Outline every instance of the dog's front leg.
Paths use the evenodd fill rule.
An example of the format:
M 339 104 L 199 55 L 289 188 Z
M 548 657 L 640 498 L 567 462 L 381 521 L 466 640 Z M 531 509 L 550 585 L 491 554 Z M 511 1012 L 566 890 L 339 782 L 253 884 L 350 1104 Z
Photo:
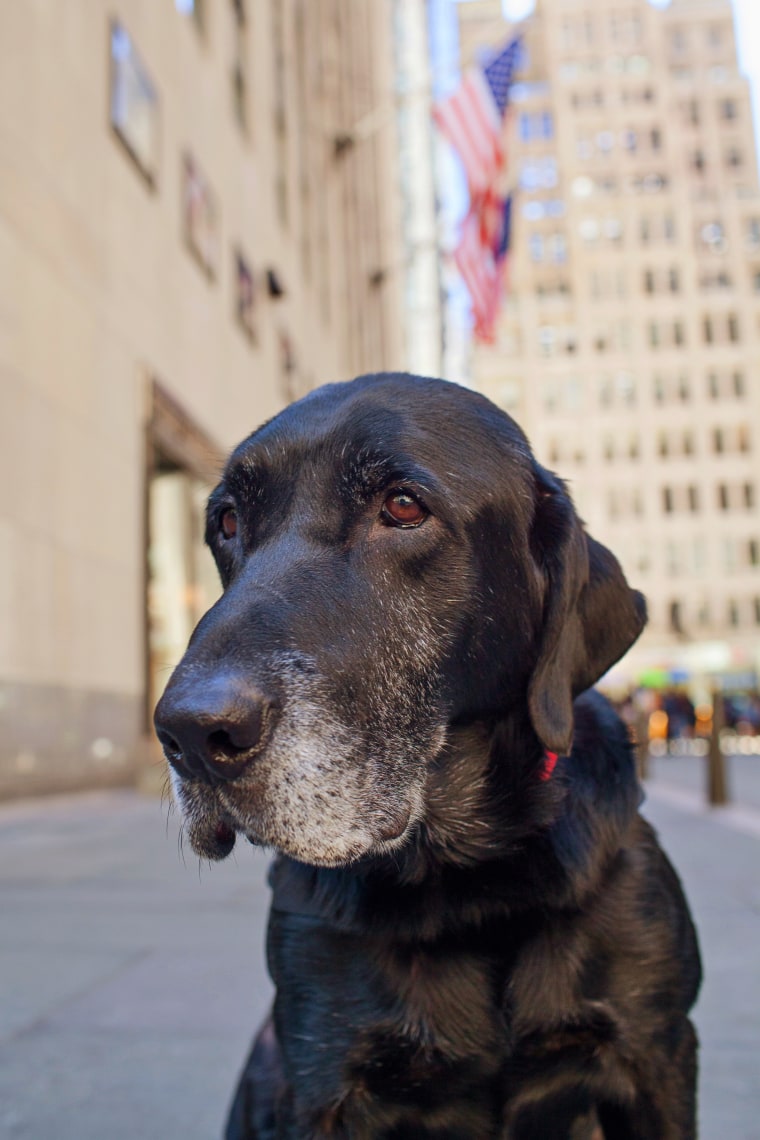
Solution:
M 598 1110 L 605 1140 L 696 1140 L 697 1132 L 696 1090 L 698 1041 L 694 1027 L 685 1017 L 678 1030 L 671 1035 L 676 1041 L 675 1048 L 660 1051 L 659 1059 L 647 1067 L 652 1074 L 648 1087 L 640 1087 L 634 1101 L 630 1104 L 615 1102 L 599 1103 Z
M 242 1072 L 232 1101 L 223 1140 L 278 1140 L 278 1117 L 286 1089 L 281 1066 L 280 1052 L 271 1014 L 255 1038 L 251 1051 Z

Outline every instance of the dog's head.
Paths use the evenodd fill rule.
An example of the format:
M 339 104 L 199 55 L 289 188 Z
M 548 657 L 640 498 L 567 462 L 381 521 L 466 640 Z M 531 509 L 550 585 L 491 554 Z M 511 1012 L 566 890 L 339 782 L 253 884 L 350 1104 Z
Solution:
M 562 482 L 537 464 L 518 425 L 483 397 L 446 382 L 389 374 L 324 387 L 288 408 L 237 447 L 208 503 L 207 536 L 224 584 L 223 596 L 201 621 L 156 710 L 156 728 L 171 766 L 175 792 L 196 852 L 216 859 L 229 853 L 236 830 L 310 864 L 333 866 L 400 847 L 424 814 L 426 775 L 453 725 L 497 721 L 526 709 L 538 739 L 552 751 L 568 751 L 573 731 L 572 697 L 594 683 L 632 644 L 646 621 L 643 598 L 628 587 L 616 559 L 585 534 Z

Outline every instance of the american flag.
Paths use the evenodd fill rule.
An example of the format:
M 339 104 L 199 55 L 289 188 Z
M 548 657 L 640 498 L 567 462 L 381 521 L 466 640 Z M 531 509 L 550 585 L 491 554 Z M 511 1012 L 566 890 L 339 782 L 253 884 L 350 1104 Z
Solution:
M 490 343 L 494 342 L 496 321 L 500 304 L 510 242 L 512 197 L 502 198 L 492 195 L 486 210 L 472 206 L 464 221 L 459 242 L 454 254 L 454 260 L 471 297 L 476 339 Z
M 454 253 L 454 260 L 471 296 L 476 335 L 481 339 L 490 340 L 488 331 L 492 324 L 491 314 L 494 308 L 494 299 L 498 305 L 498 275 L 495 260 L 492 253 L 482 244 L 480 220 L 476 212 L 470 211 L 464 220 L 459 243 Z
M 514 73 L 520 63 L 522 51 L 522 37 L 518 36 L 494 56 L 483 67 L 470 68 L 456 92 L 433 108 L 433 116 L 441 131 L 457 150 L 463 163 L 469 184 L 471 196 L 484 192 L 491 184 L 503 164 L 502 133 L 502 122 Z

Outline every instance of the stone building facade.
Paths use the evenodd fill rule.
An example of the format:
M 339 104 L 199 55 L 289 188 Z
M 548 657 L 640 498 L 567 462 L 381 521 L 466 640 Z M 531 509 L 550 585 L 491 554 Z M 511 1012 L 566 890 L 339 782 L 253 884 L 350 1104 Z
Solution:
M 402 263 L 396 169 L 391 3 L 384 0 L 42 0 L 0 6 L 0 470 L 4 492 L 0 513 L 0 797 L 127 781 L 156 760 L 149 744 L 150 709 L 193 624 L 217 591 L 215 575 L 199 536 L 202 502 L 229 447 L 290 400 L 318 383 L 403 363 L 400 279 L 386 268 Z

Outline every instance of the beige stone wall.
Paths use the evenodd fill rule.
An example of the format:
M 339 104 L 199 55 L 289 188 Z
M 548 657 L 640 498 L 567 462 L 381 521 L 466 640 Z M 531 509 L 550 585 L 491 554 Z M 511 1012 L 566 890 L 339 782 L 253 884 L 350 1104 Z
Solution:
M 281 72 L 276 74 L 274 4 L 250 2 L 242 43 L 236 40 L 233 3 L 205 0 L 203 30 L 167 0 L 36 0 L 0 6 L 0 476 L 4 493 L 0 505 L 0 794 L 122 779 L 131 771 L 145 716 L 144 579 L 144 431 L 148 382 L 155 377 L 223 451 L 280 408 L 289 396 L 360 370 L 402 364 L 394 282 L 371 283 L 372 268 L 397 260 L 391 124 L 382 124 L 340 159 L 334 155 L 334 138 L 372 110 L 390 86 L 389 21 L 386 3 L 292 0 L 281 5 Z M 133 40 L 159 96 L 159 149 L 154 186 L 149 185 L 109 125 L 109 23 L 118 19 Z M 205 274 L 182 236 L 182 162 L 189 151 L 213 189 L 218 211 L 218 263 L 214 278 Z M 235 319 L 234 250 L 239 244 L 257 277 L 256 340 L 247 337 Z M 232 64 L 239 50 L 246 66 L 245 130 L 233 109 Z M 286 292 L 281 300 L 267 296 L 266 271 L 273 267 Z M 281 335 L 290 338 L 295 369 L 284 382 Z

